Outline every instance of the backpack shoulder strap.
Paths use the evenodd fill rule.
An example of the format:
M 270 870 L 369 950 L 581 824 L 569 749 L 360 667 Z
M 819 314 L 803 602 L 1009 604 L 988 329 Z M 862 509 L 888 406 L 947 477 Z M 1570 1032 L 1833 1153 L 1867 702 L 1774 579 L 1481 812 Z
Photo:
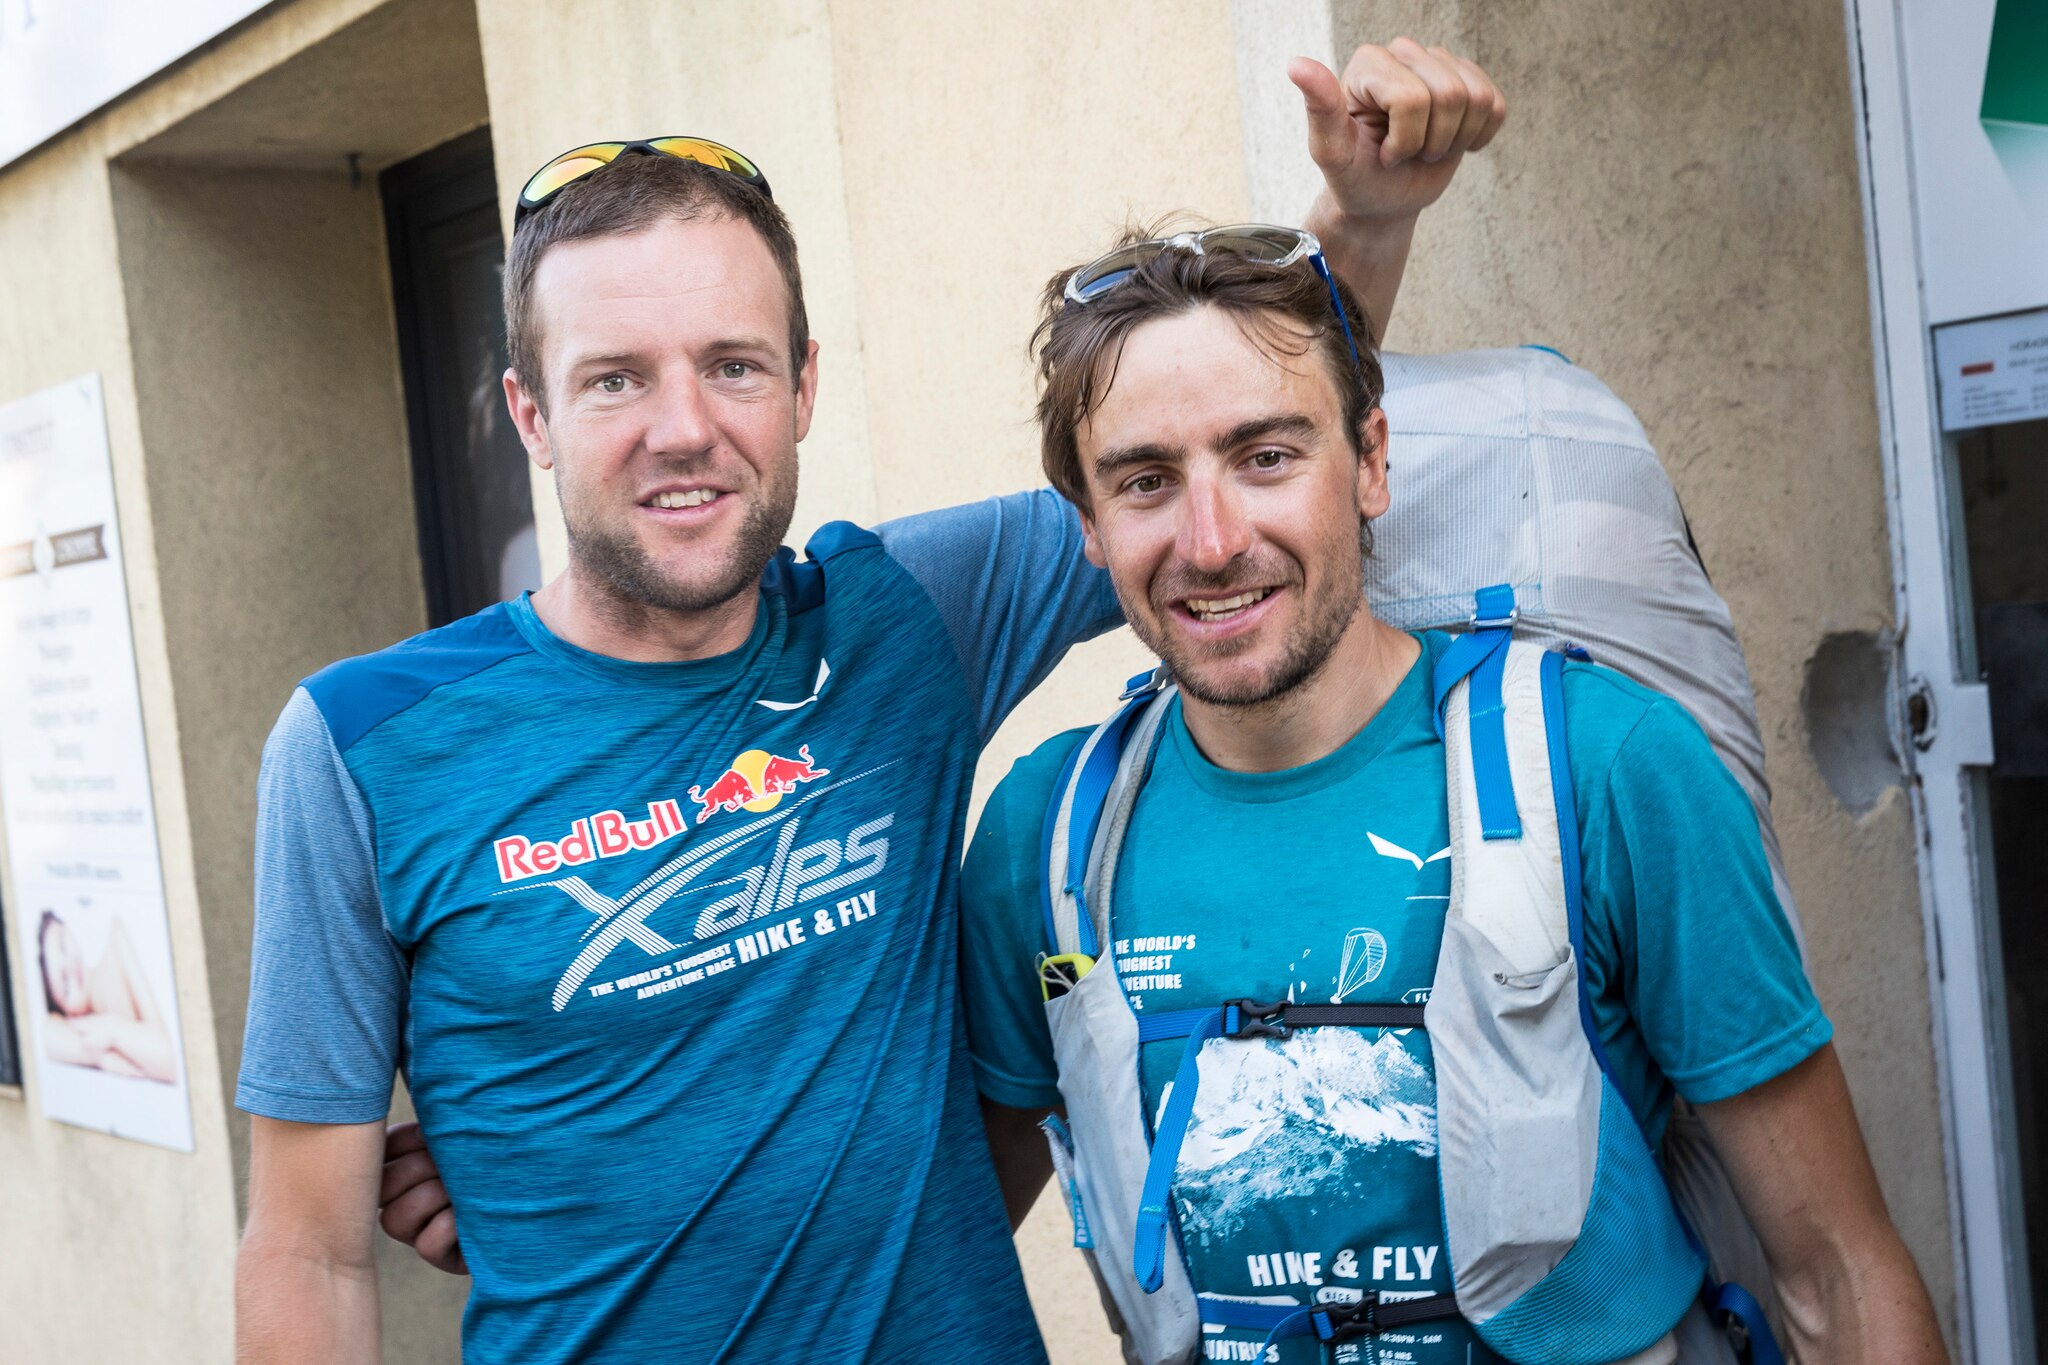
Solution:
M 1513 640 L 1516 611 L 1511 588 L 1504 585 L 1480 590 L 1471 632 L 1456 639 L 1432 670 L 1437 722 L 1446 746 L 1446 778 L 1453 854 L 1451 912 L 1473 923 L 1520 973 L 1547 970 L 1563 959 L 1567 943 L 1576 945 L 1577 827 L 1569 812 L 1570 782 L 1564 767 L 1559 657 L 1535 644 Z
M 1132 679 L 1122 696 L 1123 706 L 1082 741 L 1061 771 L 1043 826 L 1041 904 L 1048 941 L 1056 953 L 1099 956 L 1108 936 L 1108 912 L 1117 855 L 1174 690 L 1163 665 Z

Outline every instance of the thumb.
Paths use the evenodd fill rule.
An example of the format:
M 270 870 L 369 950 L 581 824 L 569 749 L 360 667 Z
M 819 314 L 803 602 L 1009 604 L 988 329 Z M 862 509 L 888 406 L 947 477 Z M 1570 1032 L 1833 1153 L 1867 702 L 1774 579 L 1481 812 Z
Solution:
M 1353 152 L 1355 133 L 1342 88 L 1336 76 L 1325 66 L 1312 58 L 1296 57 L 1289 62 L 1288 77 L 1302 94 L 1308 124 L 1308 150 L 1318 166 L 1327 169 L 1349 164 Z

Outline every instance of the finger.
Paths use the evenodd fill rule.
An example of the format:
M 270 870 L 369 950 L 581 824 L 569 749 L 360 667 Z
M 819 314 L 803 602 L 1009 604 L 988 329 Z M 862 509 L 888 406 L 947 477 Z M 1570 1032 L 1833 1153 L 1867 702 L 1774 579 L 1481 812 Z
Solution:
M 417 1121 L 388 1125 L 386 1134 L 384 1158 L 387 1163 L 404 1153 L 425 1149 L 426 1143 Z
M 409 1245 L 414 1244 L 421 1233 L 439 1213 L 453 1209 L 444 1186 L 436 1180 L 412 1187 L 382 1207 L 379 1218 L 381 1227 L 393 1239 Z
M 1296 57 L 1289 62 L 1288 77 L 1302 94 L 1308 124 L 1308 147 L 1312 158 L 1320 168 L 1333 169 L 1348 165 L 1355 152 L 1356 132 L 1351 122 L 1342 87 L 1334 73 L 1321 63 L 1306 57 Z
M 1424 141 L 1420 154 L 1426 162 L 1440 161 L 1451 152 L 1466 111 L 1468 93 L 1463 78 L 1433 53 L 1409 41 L 1397 51 L 1403 62 L 1428 89 L 1430 102 Z
M 380 1179 L 379 1206 L 386 1205 L 416 1187 L 439 1179 L 438 1169 L 429 1154 L 421 1150 L 407 1153 L 384 1164 Z
M 1507 119 L 1508 113 L 1508 103 L 1505 95 L 1498 86 L 1476 63 L 1467 62 L 1468 66 L 1483 79 L 1490 94 L 1487 122 L 1468 150 L 1482 150 L 1500 131 Z
M 1431 96 L 1428 86 L 1388 48 L 1366 45 L 1356 50 L 1341 79 L 1350 113 L 1366 124 L 1383 128 L 1379 153 L 1380 165 L 1391 168 L 1421 151 L 1429 120 Z
M 1469 149 L 1485 127 L 1491 107 L 1491 84 L 1477 66 L 1458 57 L 1445 48 L 1435 47 L 1430 50 L 1466 88 L 1466 103 L 1464 113 L 1452 140 L 1450 154 L 1460 154 Z
M 467 1274 L 466 1260 L 461 1249 L 454 1211 L 451 1207 L 436 1215 L 420 1232 L 413 1246 L 416 1254 L 433 1266 L 448 1273 Z

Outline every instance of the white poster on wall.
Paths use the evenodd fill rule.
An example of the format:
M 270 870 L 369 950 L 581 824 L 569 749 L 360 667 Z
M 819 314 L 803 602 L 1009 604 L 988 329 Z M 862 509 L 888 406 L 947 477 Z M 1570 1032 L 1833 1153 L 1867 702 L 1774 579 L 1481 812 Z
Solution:
M 1947 0 L 1900 5 L 1926 309 L 1930 325 L 2048 307 L 2048 0 Z
M 0 408 L 0 811 L 13 879 L 6 905 L 29 988 L 20 1010 L 31 1021 L 24 1060 L 35 1071 L 42 1109 L 53 1119 L 186 1152 L 193 1141 L 165 899 L 100 381 L 90 374 Z
M 12 161 L 266 6 L 267 0 L 0 0 L 0 167 Z

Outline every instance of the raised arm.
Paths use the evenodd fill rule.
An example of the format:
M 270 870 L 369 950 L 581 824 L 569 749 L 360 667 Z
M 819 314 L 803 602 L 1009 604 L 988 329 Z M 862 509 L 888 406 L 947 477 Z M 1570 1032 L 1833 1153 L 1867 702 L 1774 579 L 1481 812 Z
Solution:
M 1488 146 L 1507 117 L 1506 99 L 1480 66 L 1441 47 L 1427 48 L 1403 36 L 1386 45 L 1363 45 L 1351 56 L 1341 79 L 1313 59 L 1295 58 L 1288 74 L 1302 93 L 1308 117 L 1309 149 L 1326 180 L 1305 225 L 1320 238 L 1332 269 L 1355 291 L 1372 322 L 1375 338 L 1384 339 L 1420 213 L 1444 194 L 1464 154 Z
M 236 1360 L 242 1365 L 319 1361 L 327 1365 L 373 1365 L 382 1359 L 372 1227 L 376 1214 L 379 1168 L 384 1136 L 382 1123 L 334 1124 L 297 1123 L 255 1116 L 251 1128 L 249 1215 L 236 1266 Z

